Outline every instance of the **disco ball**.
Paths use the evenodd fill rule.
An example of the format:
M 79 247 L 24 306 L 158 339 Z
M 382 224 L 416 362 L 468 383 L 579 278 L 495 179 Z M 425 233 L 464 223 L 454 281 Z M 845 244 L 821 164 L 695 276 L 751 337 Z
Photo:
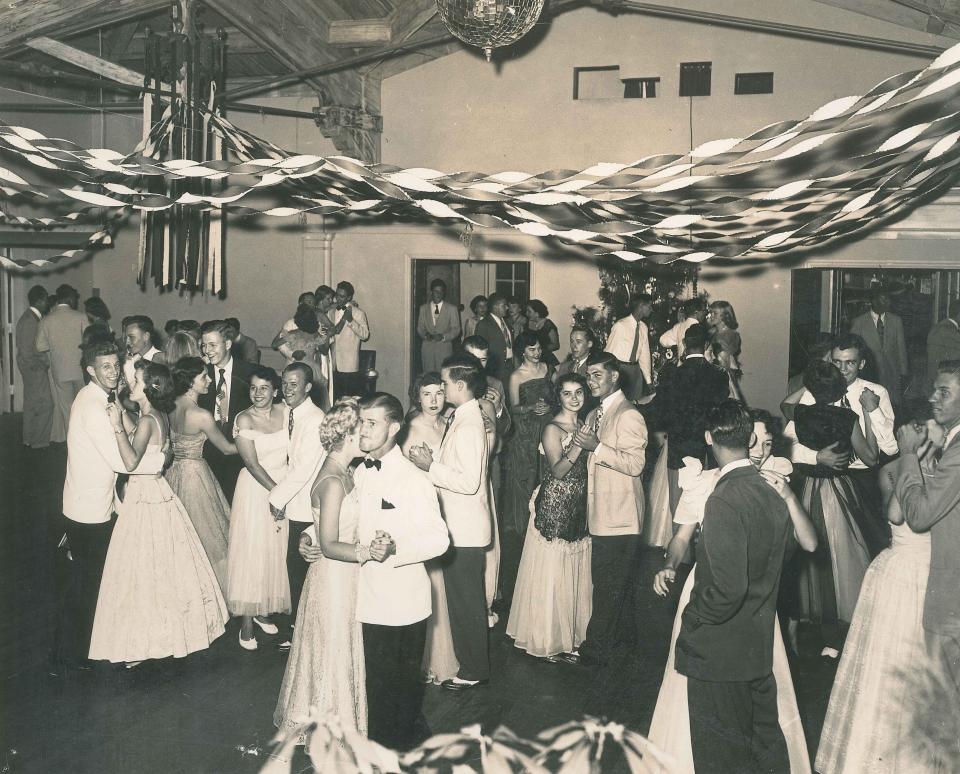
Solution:
M 488 62 L 491 59 L 493 49 L 514 43 L 530 31 L 542 12 L 545 0 L 437 0 L 437 6 L 440 17 L 450 32 L 461 41 L 484 50 Z

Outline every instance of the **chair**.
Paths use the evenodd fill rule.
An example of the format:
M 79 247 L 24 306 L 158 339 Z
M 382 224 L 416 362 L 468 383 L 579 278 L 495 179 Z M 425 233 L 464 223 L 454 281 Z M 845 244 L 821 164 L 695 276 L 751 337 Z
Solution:
M 359 355 L 359 369 L 364 387 L 364 395 L 369 395 L 376 392 L 376 388 L 378 376 L 376 369 L 376 350 L 365 350 L 361 349 Z

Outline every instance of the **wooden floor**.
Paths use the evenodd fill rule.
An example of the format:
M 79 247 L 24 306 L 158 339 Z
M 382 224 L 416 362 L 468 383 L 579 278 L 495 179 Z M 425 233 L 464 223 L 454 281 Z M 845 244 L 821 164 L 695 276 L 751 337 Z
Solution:
M 207 651 L 182 659 L 146 663 L 132 672 L 110 666 L 53 677 L 45 669 L 55 613 L 57 580 L 64 560 L 55 551 L 65 453 L 61 448 L 31 453 L 19 444 L 19 415 L 1 415 L 0 420 L 0 590 L 0 772 L 124 773 L 147 772 L 255 772 L 265 763 L 273 733 L 272 716 L 286 658 L 261 634 L 259 651 L 247 652 L 237 646 L 237 622 Z M 489 686 L 455 695 L 428 686 L 424 712 L 434 732 L 448 732 L 478 722 L 488 731 L 502 724 L 527 736 L 584 714 L 606 717 L 645 733 L 649 726 L 665 661 L 675 607 L 652 594 L 651 577 L 661 564 L 661 553 L 650 549 L 643 557 L 633 611 L 639 641 L 601 669 L 543 663 L 521 653 L 504 634 L 506 609 L 491 638 L 492 679 Z M 835 668 L 814 655 L 794 661 L 794 678 L 810 750 L 813 757 Z M 294 771 L 306 769 L 306 760 L 298 757 Z M 614 760 L 605 770 L 626 771 Z

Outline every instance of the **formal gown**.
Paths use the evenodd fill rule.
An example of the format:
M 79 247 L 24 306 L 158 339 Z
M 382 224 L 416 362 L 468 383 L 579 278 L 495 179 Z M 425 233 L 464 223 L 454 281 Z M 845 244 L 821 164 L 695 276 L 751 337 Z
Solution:
M 664 442 L 657 459 L 647 492 L 648 508 L 648 518 L 644 519 L 642 535 L 643 542 L 647 545 L 666 548 L 673 536 L 672 515 L 670 507 L 668 472 L 668 447 L 669 439 Z
M 227 563 L 226 601 L 231 614 L 238 616 L 256 616 L 291 612 L 291 598 L 286 558 L 289 523 L 287 519 L 276 521 L 271 514 L 268 499 L 269 493 L 245 467 L 239 474 L 231 511 Z M 286 428 L 270 433 L 248 429 L 237 430 L 235 435 L 253 441 L 259 463 L 276 482 L 285 474 L 288 434 Z
M 930 533 L 913 533 L 906 523 L 892 527 L 892 546 L 878 555 L 871 564 L 865 576 L 831 694 L 816 760 L 816 770 L 822 774 L 926 774 L 946 771 L 915 743 L 919 736 L 914 729 L 915 710 L 926 705 L 921 689 L 912 678 L 924 673 L 927 661 L 922 624 L 924 602 L 930 566 Z
M 859 526 L 867 517 L 862 515 L 864 501 L 856 480 L 844 471 L 837 471 L 818 465 L 798 465 L 798 469 L 807 476 L 800 501 L 817 530 L 819 541 L 818 549 L 801 561 L 799 598 L 801 618 L 820 624 L 849 623 L 852 619 L 863 578 L 870 563 L 870 552 Z M 838 406 L 816 404 L 795 406 L 795 424 L 797 439 L 807 448 L 819 450 L 839 442 L 838 451 L 851 449 L 850 438 L 858 416 L 850 409 Z
M 545 457 L 540 458 L 543 466 L 542 482 L 529 501 L 530 516 L 506 631 L 515 641 L 516 646 L 535 656 L 545 657 L 576 650 L 584 639 L 592 611 L 591 542 L 587 527 L 587 452 L 582 452 L 567 473 L 560 479 L 553 476 Z M 564 452 L 572 445 L 573 435 L 568 433 L 561 442 Z
M 173 461 L 166 473 L 167 480 L 171 488 L 183 504 L 195 528 L 222 590 L 226 590 L 227 572 L 227 554 L 230 506 L 221 488 L 207 462 L 202 455 L 203 447 L 207 437 L 202 431 L 195 434 L 182 434 L 171 431 Z
M 342 724 L 349 725 L 365 735 L 367 731 L 367 713 L 362 628 L 356 617 L 359 565 L 321 557 L 309 567 L 300 600 L 291 648 L 274 716 L 274 724 L 283 732 L 293 731 L 314 717 L 336 716 Z M 343 498 L 339 516 L 339 540 L 348 543 L 356 542 L 360 503 L 354 490 Z M 319 509 L 314 508 L 314 520 L 319 520 Z
M 90 658 L 121 662 L 184 656 L 207 647 L 223 633 L 228 614 L 219 584 L 194 527 L 181 502 L 161 475 L 134 474 L 129 477 L 107 553 L 98 599 L 89 654 Z M 159 449 L 159 445 L 151 444 L 147 451 Z
M 505 458 L 505 480 L 503 486 L 503 526 L 519 535 L 525 535 L 529 518 L 529 505 L 531 496 L 538 483 L 538 450 L 543 428 L 552 420 L 552 410 L 542 415 L 519 408 L 530 409 L 542 398 L 552 407 L 554 394 L 550 368 L 546 376 L 529 380 L 519 386 L 519 405 L 511 409 L 513 420 L 513 431 L 506 443 Z
M 696 573 L 691 570 L 682 589 L 672 634 L 668 658 L 648 736 L 651 743 L 674 760 L 676 768 L 666 769 L 653 764 L 650 771 L 662 774 L 694 774 L 687 694 L 687 678 L 674 668 L 676 642 L 680 631 L 683 612 L 690 598 Z M 806 743 L 785 648 L 778 621 L 774 621 L 773 674 L 776 682 L 779 723 L 787 745 L 791 774 L 807 774 L 811 771 Z M 683 459 L 687 466 L 680 470 L 680 482 L 683 492 L 675 517 L 675 524 L 702 523 L 705 504 L 719 477 L 719 469 L 703 471 L 700 462 L 689 457 Z M 793 468 L 786 459 L 770 457 L 764 467 L 782 473 Z
M 444 557 L 438 557 L 425 563 L 430 581 L 431 589 L 432 612 L 427 624 L 427 630 L 421 668 L 425 678 L 438 684 L 457 675 L 460 666 L 454 650 L 443 572 Z M 435 460 L 439 458 L 439 444 L 428 444 Z

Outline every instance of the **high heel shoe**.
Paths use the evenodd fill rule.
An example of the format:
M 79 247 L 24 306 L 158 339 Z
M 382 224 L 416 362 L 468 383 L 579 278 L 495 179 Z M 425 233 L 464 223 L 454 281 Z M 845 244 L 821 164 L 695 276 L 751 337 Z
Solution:
M 278 627 L 270 621 L 260 621 L 257 617 L 253 617 L 253 621 L 265 634 L 272 635 L 278 634 Z
M 246 640 L 242 637 L 242 633 L 240 633 L 238 639 L 240 646 L 245 649 L 249 651 L 255 651 L 258 647 L 258 643 L 255 636 L 248 640 Z

